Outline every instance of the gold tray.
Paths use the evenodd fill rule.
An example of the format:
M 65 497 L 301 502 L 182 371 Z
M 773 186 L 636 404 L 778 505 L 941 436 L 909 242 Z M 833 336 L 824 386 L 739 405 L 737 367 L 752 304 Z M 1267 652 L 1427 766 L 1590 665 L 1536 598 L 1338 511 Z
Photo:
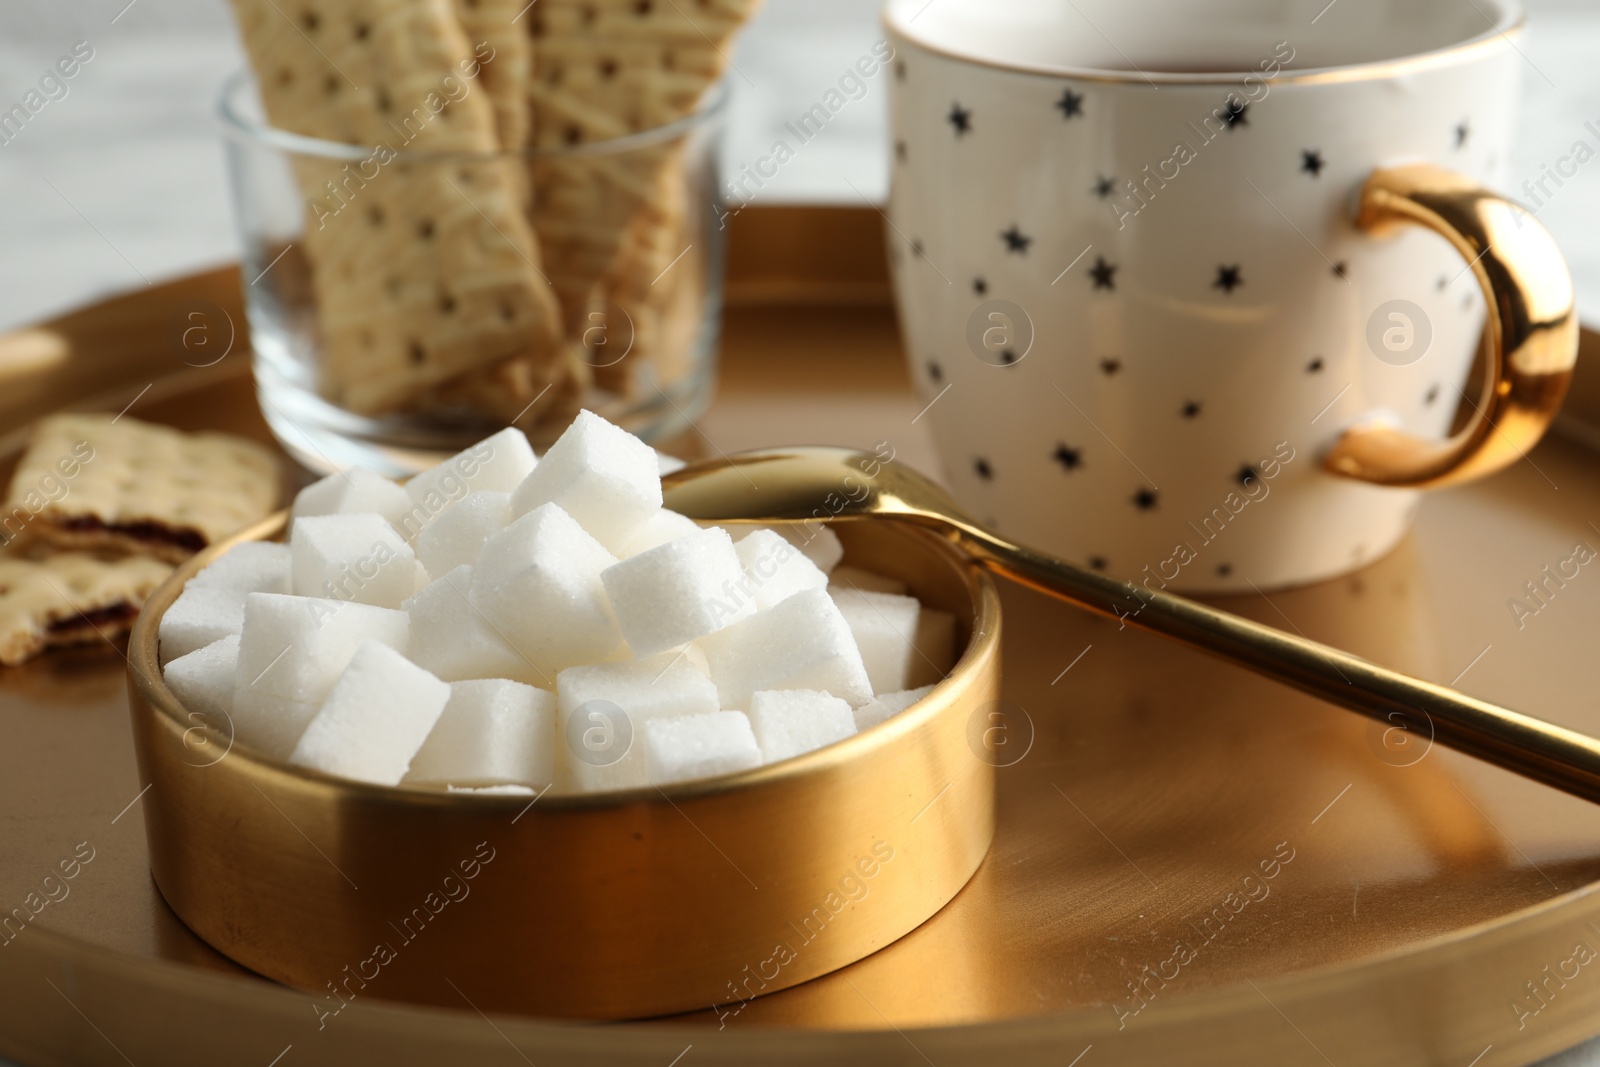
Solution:
M 999 769 L 998 836 L 973 881 L 931 921 L 859 964 L 726 1012 L 603 1027 L 480 1013 L 464 994 L 456 1010 L 385 1003 L 376 987 L 319 1028 L 313 998 L 245 973 L 204 946 L 166 908 L 150 879 L 119 650 L 91 646 L 0 673 L 0 909 L 22 908 L 82 842 L 94 856 L 21 931 L 0 941 L 0 1054 L 28 1064 L 629 1064 L 769 1063 L 1036 1064 L 1524 1064 L 1600 1032 L 1600 810 L 1353 716 L 1157 639 L 1007 587 L 1003 670 L 1015 764 Z M 1349 578 L 1293 592 L 1227 601 L 1229 608 L 1578 729 L 1599 732 L 1600 571 L 1586 567 L 1520 628 L 1507 603 L 1581 541 L 1600 543 L 1600 461 L 1568 440 L 1552 440 L 1499 478 L 1429 498 L 1414 535 L 1389 557 Z M 698 427 L 716 451 L 801 442 L 893 446 L 900 462 L 937 470 L 884 305 L 808 307 L 805 288 L 747 261 L 743 273 L 763 303 L 735 306 L 728 315 L 721 395 Z M 27 420 L 58 406 L 89 403 L 149 419 L 265 436 L 240 352 L 205 370 L 186 370 L 172 325 L 203 299 L 243 324 L 233 272 L 218 272 L 144 292 L 0 341 L 0 441 L 8 462 Z

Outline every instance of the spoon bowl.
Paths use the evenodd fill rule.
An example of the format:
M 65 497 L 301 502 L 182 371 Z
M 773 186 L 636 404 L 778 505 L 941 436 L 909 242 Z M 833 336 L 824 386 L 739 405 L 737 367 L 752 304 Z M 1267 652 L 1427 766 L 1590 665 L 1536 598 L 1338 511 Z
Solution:
M 695 464 L 662 478 L 668 507 L 702 521 L 729 522 L 817 522 L 888 516 L 939 525 L 958 519 L 967 526 L 973 523 L 946 492 L 922 474 L 877 454 L 844 448 L 817 446 L 813 447 L 758 450 Z

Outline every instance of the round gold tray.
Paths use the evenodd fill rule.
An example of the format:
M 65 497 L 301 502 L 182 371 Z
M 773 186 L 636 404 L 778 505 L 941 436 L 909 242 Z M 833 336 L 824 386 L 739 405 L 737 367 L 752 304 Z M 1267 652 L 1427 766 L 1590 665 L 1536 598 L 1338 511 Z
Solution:
M 644 1064 L 751 1063 L 1112 1064 L 1525 1065 L 1600 1031 L 1600 810 L 1366 721 L 1214 661 L 1013 588 L 1003 588 L 1007 766 L 999 768 L 995 844 L 969 884 L 932 920 L 855 965 L 728 1010 L 601 1027 L 487 1012 L 475 974 L 439 975 L 458 988 L 455 1008 L 423 1008 L 385 1000 L 377 982 L 330 1018 L 313 997 L 251 975 L 217 955 L 176 920 L 150 880 L 143 822 L 148 793 L 135 768 L 121 652 L 105 645 L 57 654 L 0 674 L 0 905 L 14 917 L 0 941 L 0 1054 L 27 1064 Z M 1586 450 L 1556 439 L 1498 478 L 1428 499 L 1414 535 L 1389 557 L 1346 579 L 1227 607 L 1574 728 L 1599 733 L 1600 570 L 1528 594 L 1580 541 L 1600 547 L 1600 463 Z M 810 312 L 735 313 L 723 395 L 700 427 L 719 450 L 818 440 L 861 447 L 889 439 L 903 462 L 936 470 L 900 377 L 876 362 L 894 338 L 876 312 L 820 324 Z M 244 367 L 234 360 L 144 389 L 145 371 L 100 405 L 142 418 L 265 436 Z M 0 394 L 0 433 L 62 402 L 60 392 Z M 76 856 L 93 855 L 68 882 L 44 879 Z M 819 373 L 857 392 L 803 393 Z M 1512 597 L 1538 608 L 1513 614 Z

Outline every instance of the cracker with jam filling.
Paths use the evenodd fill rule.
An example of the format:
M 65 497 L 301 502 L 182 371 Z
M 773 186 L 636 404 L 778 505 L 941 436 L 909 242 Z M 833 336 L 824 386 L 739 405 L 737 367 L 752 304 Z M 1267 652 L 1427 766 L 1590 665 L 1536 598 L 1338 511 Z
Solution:
M 147 596 L 172 572 L 170 564 L 141 556 L 107 561 L 84 553 L 68 552 L 33 559 L 0 554 L 0 665 L 15 666 L 47 649 L 110 640 L 127 633 Z
M 280 468 L 271 451 L 253 442 L 222 433 L 189 433 L 128 418 L 99 414 L 59 414 L 41 420 L 16 468 L 0 520 L 0 539 L 8 543 L 23 538 L 78 551 L 144 556 L 175 563 L 267 516 L 280 501 Z

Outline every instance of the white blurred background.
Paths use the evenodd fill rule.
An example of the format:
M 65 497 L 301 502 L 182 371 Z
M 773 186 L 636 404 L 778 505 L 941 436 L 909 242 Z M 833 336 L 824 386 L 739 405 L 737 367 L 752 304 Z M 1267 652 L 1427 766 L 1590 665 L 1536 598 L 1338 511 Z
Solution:
M 213 106 L 221 81 L 244 64 L 225 0 L 3 0 L 0 4 L 0 112 L 19 101 L 49 65 L 81 39 L 94 47 L 94 57 L 70 83 L 66 98 L 50 102 L 0 154 L 0 329 L 10 328 L 104 296 L 223 263 L 236 256 Z M 730 170 L 765 153 L 785 119 L 808 108 L 880 35 L 873 0 L 768 0 L 734 52 L 733 109 L 725 156 Z M 1539 174 L 1540 164 L 1563 155 L 1588 121 L 1600 118 L 1600 5 L 1593 0 L 1530 0 L 1535 25 L 1527 54 L 1525 113 L 1512 185 Z M 845 110 L 758 195 L 762 203 L 856 203 L 884 197 L 887 178 L 885 95 L 875 87 Z M 1539 214 L 1562 242 L 1587 297 L 1586 318 L 1600 324 L 1600 168 L 1586 168 Z
M 0 329 L 7 329 L 113 293 L 231 261 L 237 253 L 213 108 L 223 79 L 245 64 L 224 0 L 0 0 L 0 113 L 19 101 L 47 68 L 81 39 L 94 47 L 94 58 L 69 82 L 68 96 L 48 103 L 11 142 L 0 146 Z M 725 155 L 731 170 L 766 153 L 783 121 L 809 108 L 879 36 L 875 5 L 863 0 L 768 0 L 734 54 L 733 98 Z M 846 109 L 760 193 L 758 202 L 863 202 L 851 185 L 880 200 L 887 186 L 883 93 L 871 91 Z
M 83 303 L 231 261 L 236 247 L 213 108 L 221 82 L 244 62 L 223 0 L 0 0 L 0 112 L 17 102 L 51 64 L 82 39 L 94 48 L 94 58 L 70 81 L 68 96 L 48 103 L 0 153 L 0 330 L 39 319 Z M 768 0 L 735 51 L 734 104 L 725 158 L 731 169 L 764 153 L 784 120 L 808 108 L 880 35 L 872 0 Z M 1600 117 L 1600 4 L 1593 0 L 1528 0 L 1534 21 L 1525 74 L 1524 115 L 1509 193 L 1567 150 Z M 875 89 L 843 112 L 759 194 L 761 203 L 817 202 L 847 204 L 883 199 L 887 178 L 885 96 Z M 1587 321 L 1600 326 L 1600 171 L 1599 167 L 1582 170 L 1539 215 L 1560 240 L 1577 275 Z M 1547 1067 L 1600 1067 L 1600 1041 L 1552 1060 Z

